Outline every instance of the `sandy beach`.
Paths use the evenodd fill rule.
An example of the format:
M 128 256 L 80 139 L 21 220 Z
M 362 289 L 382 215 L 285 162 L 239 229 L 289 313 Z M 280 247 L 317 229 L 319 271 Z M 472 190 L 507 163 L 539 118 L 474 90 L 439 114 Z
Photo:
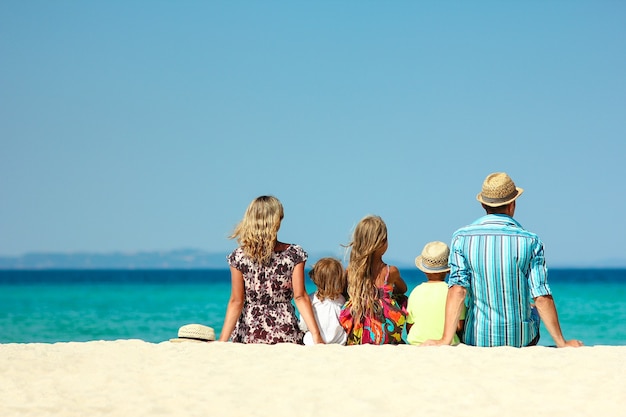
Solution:
M 488 416 L 622 416 L 626 409 L 626 347 L 599 346 L 570 349 L 535 347 L 525 349 L 457 347 L 368 346 L 347 347 L 332 345 L 307 347 L 288 344 L 270 346 L 223 343 L 148 343 L 138 340 L 50 344 L 0 344 L 0 416 L 194 416 L 207 415 L 230 416 L 416 416 L 454 416 L 465 415 Z

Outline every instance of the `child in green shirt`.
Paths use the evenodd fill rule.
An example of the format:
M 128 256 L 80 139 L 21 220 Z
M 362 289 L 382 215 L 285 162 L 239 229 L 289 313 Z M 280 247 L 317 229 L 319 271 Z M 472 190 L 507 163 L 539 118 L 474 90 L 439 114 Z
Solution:
M 448 286 L 445 280 L 450 270 L 448 263 L 450 249 L 444 242 L 434 241 L 425 245 L 421 254 L 415 260 L 416 267 L 425 273 L 427 281 L 415 287 L 408 298 L 406 329 L 407 333 L 407 342 L 412 345 L 419 345 L 429 339 L 440 339 L 443 333 L 446 301 L 448 290 Z M 457 335 L 454 336 L 453 345 L 459 344 L 460 340 L 458 335 L 462 335 L 465 315 L 465 309 L 463 309 L 457 330 Z

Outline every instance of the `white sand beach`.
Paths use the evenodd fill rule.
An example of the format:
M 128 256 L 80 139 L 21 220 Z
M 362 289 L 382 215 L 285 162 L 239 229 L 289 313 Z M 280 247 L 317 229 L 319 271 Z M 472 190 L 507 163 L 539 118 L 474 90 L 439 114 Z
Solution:
M 1 416 L 215 416 L 533 416 L 622 416 L 626 411 L 626 347 L 601 346 L 563 349 L 536 347 L 521 349 L 505 348 L 381 346 L 346 347 L 334 345 L 308 347 L 288 344 L 271 346 L 224 343 L 148 343 L 137 340 L 76 343 L 36 344 L 0 344 L 0 412 Z

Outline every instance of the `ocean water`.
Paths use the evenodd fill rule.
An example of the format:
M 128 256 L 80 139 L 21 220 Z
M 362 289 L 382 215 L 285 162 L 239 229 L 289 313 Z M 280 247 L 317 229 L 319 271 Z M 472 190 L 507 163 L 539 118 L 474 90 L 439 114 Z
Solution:
M 207 324 L 220 333 L 230 290 L 229 270 L 150 270 L 146 271 L 126 270 L 50 270 L 36 271 L 6 270 L 0 272 L 0 343 L 46 343 L 99 340 L 136 339 L 157 343 L 175 337 L 180 326 L 190 323 Z M 563 269 L 550 269 L 549 278 L 565 338 L 581 339 L 587 345 L 626 345 L 626 269 L 567 270 Z M 410 290 L 425 279 L 420 271 L 407 269 L 400 271 Z M 540 345 L 554 345 L 546 329 L 542 327 Z M 315 286 L 307 281 L 307 290 L 313 291 Z

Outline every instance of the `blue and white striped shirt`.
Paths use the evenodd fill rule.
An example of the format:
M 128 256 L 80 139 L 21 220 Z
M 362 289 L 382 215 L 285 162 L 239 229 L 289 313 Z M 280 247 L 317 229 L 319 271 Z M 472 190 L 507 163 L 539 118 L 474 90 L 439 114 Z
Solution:
M 482 217 L 470 225 L 457 230 L 453 235 L 451 245 L 449 286 L 460 285 L 467 289 L 466 303 L 467 307 L 465 326 L 464 342 L 469 345 L 482 346 L 526 346 L 539 334 L 539 321 L 536 315 L 531 314 L 531 300 L 538 296 L 552 294 L 547 282 L 547 269 L 545 264 L 543 244 L 537 235 L 523 229 L 519 223 L 509 216 L 502 214 L 491 214 Z

